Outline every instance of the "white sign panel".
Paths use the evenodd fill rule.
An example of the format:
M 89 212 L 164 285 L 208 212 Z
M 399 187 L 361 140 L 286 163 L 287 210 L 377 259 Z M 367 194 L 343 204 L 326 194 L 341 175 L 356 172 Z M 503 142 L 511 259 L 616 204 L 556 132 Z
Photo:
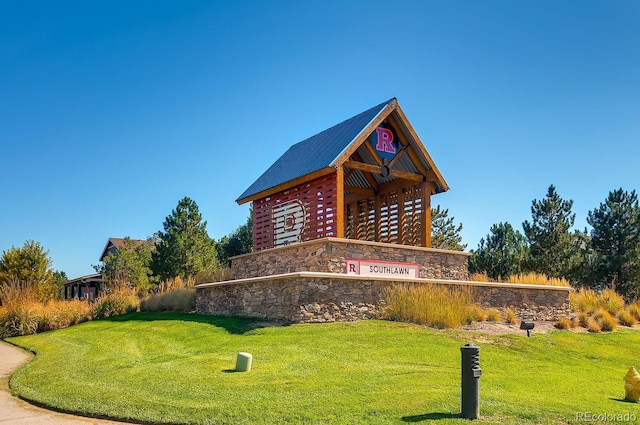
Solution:
M 390 277 L 420 278 L 420 265 L 416 263 L 394 262 L 378 260 L 352 259 L 347 259 L 346 264 L 347 274 L 350 275 L 369 276 Z
M 301 236 L 304 230 L 306 215 L 303 203 L 299 200 L 292 200 L 273 207 L 272 212 L 272 217 L 274 228 L 274 246 L 278 246 L 292 244 L 301 242 Z

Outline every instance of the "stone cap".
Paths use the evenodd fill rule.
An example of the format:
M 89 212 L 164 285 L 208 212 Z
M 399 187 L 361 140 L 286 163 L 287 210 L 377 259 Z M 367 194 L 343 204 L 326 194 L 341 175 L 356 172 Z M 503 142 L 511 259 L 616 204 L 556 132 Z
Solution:
M 575 290 L 571 287 L 544 285 L 525 284 L 484 282 L 441 279 L 388 277 L 351 275 L 339 273 L 315 272 L 294 272 L 260 277 L 256 277 L 225 281 L 199 284 L 193 287 L 200 288 L 256 282 L 275 281 L 289 279 L 319 278 L 321 279 L 344 280 L 377 281 L 389 282 L 410 283 L 425 283 L 451 285 L 457 285 L 500 288 L 547 290 L 563 291 L 570 292 Z
M 291 249 L 303 246 L 329 242 L 334 243 L 360 245 L 376 246 L 384 248 L 390 248 L 412 250 L 423 252 L 442 253 L 464 256 L 468 257 L 472 255 L 471 253 L 463 251 L 458 251 L 434 248 L 430 248 L 417 246 L 389 243 L 366 241 L 354 239 L 331 237 L 324 237 L 326 238 L 321 238 L 289 245 L 255 251 L 250 253 L 229 257 L 229 260 L 251 256 L 256 254 L 265 253 L 276 252 L 279 250 Z

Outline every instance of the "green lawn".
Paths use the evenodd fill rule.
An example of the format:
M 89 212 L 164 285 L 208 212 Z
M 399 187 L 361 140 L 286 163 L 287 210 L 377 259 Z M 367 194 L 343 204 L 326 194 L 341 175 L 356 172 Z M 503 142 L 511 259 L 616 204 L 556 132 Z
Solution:
M 351 323 L 297 325 L 282 327 L 257 327 L 249 320 L 182 314 L 138 313 L 86 323 L 52 332 L 8 340 L 36 352 L 38 357 L 11 377 L 12 390 L 16 395 L 62 410 L 152 423 L 236 424 L 299 423 L 320 424 L 400 424 L 410 422 L 467 423 L 456 417 L 460 410 L 460 346 L 471 341 L 481 346 L 481 420 L 474 423 L 576 423 L 576 412 L 635 414 L 640 419 L 640 405 L 621 401 L 624 395 L 623 377 L 630 365 L 640 366 L 640 332 L 622 331 L 610 334 L 579 334 L 557 331 L 547 335 L 521 336 L 489 336 L 456 331 L 439 331 L 412 325 L 374 320 Z M 248 373 L 232 373 L 238 351 L 253 353 L 253 370 Z

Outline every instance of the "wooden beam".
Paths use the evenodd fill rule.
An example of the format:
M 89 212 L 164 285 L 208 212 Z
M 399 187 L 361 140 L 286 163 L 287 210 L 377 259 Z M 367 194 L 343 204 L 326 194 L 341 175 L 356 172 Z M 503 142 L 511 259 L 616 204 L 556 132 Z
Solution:
M 336 231 L 335 233 L 338 238 L 344 238 L 345 230 L 345 214 L 344 191 L 345 191 L 344 184 L 344 170 L 342 166 L 339 166 L 336 171 L 336 206 L 334 216 L 334 224 L 336 227 Z
M 356 169 L 362 171 L 379 174 L 380 172 L 380 167 L 375 165 L 365 163 L 356 161 L 352 161 L 348 160 L 343 163 L 343 166 L 352 169 Z
M 416 182 L 423 182 L 425 179 L 425 177 L 419 174 L 412 173 L 404 171 L 398 170 L 393 170 L 390 172 L 390 176 L 393 177 L 401 179 L 410 180 Z
M 392 168 L 397 161 L 401 158 L 405 151 L 408 147 L 408 145 L 401 145 L 401 147 L 399 151 L 392 159 L 387 165 L 390 168 Z
M 262 191 L 256 194 L 235 201 L 240 205 L 241 205 L 247 202 L 267 197 L 279 192 L 307 182 L 326 175 L 336 172 L 336 169 L 332 167 L 326 167 L 306 175 Z
M 369 184 L 372 189 L 376 190 L 378 189 L 378 185 L 376 181 L 371 174 L 364 172 L 362 174 Z M 352 157 L 358 161 L 362 162 L 362 158 L 356 153 L 354 153 Z
M 384 195 L 394 191 L 402 189 L 413 186 L 416 186 L 416 182 L 403 180 L 397 180 L 380 185 L 377 193 L 380 195 Z
M 371 197 L 375 195 L 375 191 L 373 189 L 357 187 L 355 186 L 346 186 L 345 184 L 344 188 L 346 192 L 349 192 L 363 194 L 369 196 L 367 197 Z
M 345 174 L 344 178 L 345 182 L 355 171 L 356 170 L 352 169 L 350 170 Z
M 382 161 L 377 153 L 368 141 L 366 141 L 362 144 L 366 147 L 365 148 L 369 153 L 378 166 L 382 166 L 383 165 Z
M 422 192 L 422 196 L 421 205 L 422 209 L 421 218 L 421 246 L 426 247 L 432 247 L 431 234 L 431 192 L 432 182 L 423 182 L 421 186 Z

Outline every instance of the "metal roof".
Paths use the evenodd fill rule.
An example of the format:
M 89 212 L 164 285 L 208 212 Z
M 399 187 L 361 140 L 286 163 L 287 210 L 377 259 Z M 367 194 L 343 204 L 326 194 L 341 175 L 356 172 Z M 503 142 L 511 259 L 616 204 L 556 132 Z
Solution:
M 279 185 L 293 180 L 330 166 L 340 155 L 378 115 L 382 110 L 395 99 L 391 99 L 380 104 L 292 146 L 241 195 L 237 198 L 237 202 Z

